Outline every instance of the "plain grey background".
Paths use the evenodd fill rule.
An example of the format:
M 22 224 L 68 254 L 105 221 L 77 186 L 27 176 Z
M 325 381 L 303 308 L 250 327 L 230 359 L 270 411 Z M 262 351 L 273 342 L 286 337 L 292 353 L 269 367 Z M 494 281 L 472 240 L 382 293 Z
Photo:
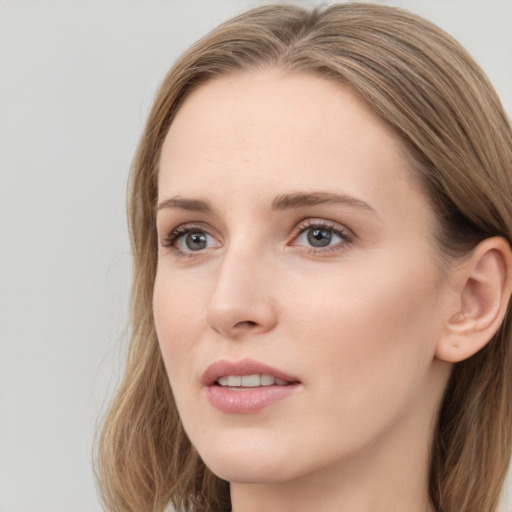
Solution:
M 172 62 L 188 45 L 229 16 L 264 2 L 243 0 L 0 0 L 0 467 L 0 512 L 99 512 L 92 469 L 92 445 L 99 414 L 120 373 L 125 350 L 123 332 L 125 325 L 130 284 L 130 256 L 125 219 L 125 191 L 129 165 L 156 87 Z M 473 54 L 489 75 L 508 110 L 512 114 L 512 0 L 404 0 L 379 2 L 405 7 L 433 20 L 460 40 Z M 512 503 L 504 499 L 504 510 L 512 511 Z

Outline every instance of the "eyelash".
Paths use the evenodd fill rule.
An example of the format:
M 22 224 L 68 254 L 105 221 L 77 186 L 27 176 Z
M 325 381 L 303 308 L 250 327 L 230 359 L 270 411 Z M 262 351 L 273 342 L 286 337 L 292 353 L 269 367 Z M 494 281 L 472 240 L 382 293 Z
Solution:
M 301 245 L 295 245 L 308 253 L 315 254 L 332 252 L 336 252 L 350 246 L 354 241 L 354 235 L 347 229 L 342 227 L 338 224 L 322 220 L 307 219 L 299 224 L 294 231 L 292 241 L 297 239 L 301 235 L 313 228 L 329 231 L 334 235 L 338 236 L 342 240 L 336 244 L 328 246 L 324 248 L 318 248 Z
M 338 251 L 352 244 L 354 240 L 354 236 L 349 230 L 341 228 L 338 224 L 318 220 L 308 219 L 298 224 L 292 234 L 292 242 L 312 228 L 329 231 L 341 239 L 337 244 L 323 248 L 308 247 L 303 245 L 291 244 L 292 246 L 301 247 L 304 252 L 315 254 Z M 162 242 L 162 246 L 170 250 L 178 257 L 195 257 L 204 251 L 183 251 L 175 246 L 176 242 L 183 236 L 195 232 L 205 233 L 209 236 L 214 236 L 203 225 L 197 224 L 186 224 L 175 227 L 165 238 Z
M 183 257 L 191 257 L 195 256 L 194 251 L 183 251 L 177 248 L 174 244 L 183 236 L 189 233 L 198 232 L 206 233 L 207 235 L 212 236 L 208 230 L 204 226 L 197 224 L 187 224 L 178 226 L 171 231 L 165 238 L 162 243 L 163 247 L 168 249 L 173 252 L 176 256 Z M 198 251 L 199 253 L 203 251 Z

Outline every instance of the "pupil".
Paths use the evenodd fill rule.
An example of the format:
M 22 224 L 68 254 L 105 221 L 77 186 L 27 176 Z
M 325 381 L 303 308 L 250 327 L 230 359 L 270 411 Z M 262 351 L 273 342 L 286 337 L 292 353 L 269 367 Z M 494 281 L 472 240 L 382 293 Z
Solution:
M 309 243 L 314 247 L 323 247 L 329 245 L 332 237 L 332 233 L 328 230 L 319 228 L 309 230 L 307 238 Z
M 185 240 L 187 248 L 193 251 L 201 250 L 205 248 L 207 244 L 206 235 L 200 232 L 190 233 L 186 236 L 186 240 Z

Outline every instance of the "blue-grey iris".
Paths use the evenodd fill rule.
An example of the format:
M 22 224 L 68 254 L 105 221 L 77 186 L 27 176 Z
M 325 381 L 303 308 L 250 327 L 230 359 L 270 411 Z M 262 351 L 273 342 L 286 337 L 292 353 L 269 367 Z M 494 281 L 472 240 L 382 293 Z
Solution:
M 315 228 L 309 230 L 307 234 L 307 238 L 312 247 L 324 247 L 330 244 L 332 237 L 332 233 L 329 229 Z
M 201 232 L 191 232 L 186 235 L 185 243 L 188 249 L 192 251 L 197 251 L 206 248 L 207 242 L 207 238 L 205 233 Z

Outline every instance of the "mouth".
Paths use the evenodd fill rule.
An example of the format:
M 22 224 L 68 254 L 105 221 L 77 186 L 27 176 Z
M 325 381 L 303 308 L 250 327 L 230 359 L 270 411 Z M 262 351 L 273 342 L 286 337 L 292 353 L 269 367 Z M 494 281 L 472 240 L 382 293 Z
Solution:
M 278 386 L 286 386 L 292 383 L 288 381 L 271 375 L 261 374 L 263 375 L 255 374 L 250 375 L 232 375 L 220 377 L 213 384 L 233 389 L 239 389 L 250 388 L 265 387 L 277 385 Z
M 209 403 L 223 413 L 235 414 L 240 413 L 251 413 L 256 412 L 292 395 L 302 387 L 299 379 L 278 369 L 256 361 L 246 359 L 241 361 L 231 361 L 221 360 L 212 364 L 203 375 L 202 380 Z
M 217 386 L 233 388 L 249 388 L 279 386 L 285 386 L 300 383 L 298 378 L 281 370 L 260 362 L 248 359 L 237 361 L 220 360 L 210 365 L 204 373 L 201 380 L 204 386 Z

